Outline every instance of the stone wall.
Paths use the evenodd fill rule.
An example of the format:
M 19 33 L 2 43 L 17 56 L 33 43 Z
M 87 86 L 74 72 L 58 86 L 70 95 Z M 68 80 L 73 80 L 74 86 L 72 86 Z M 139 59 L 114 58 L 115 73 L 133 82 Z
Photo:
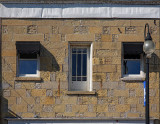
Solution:
M 122 42 L 144 42 L 144 27 L 146 23 L 149 23 L 153 40 L 156 45 L 156 50 L 150 62 L 150 115 L 151 119 L 159 119 L 159 73 L 160 69 L 159 50 L 159 20 L 119 19 L 2 19 L 2 74 L 3 96 L 3 117 L 12 117 L 33 118 L 37 117 L 46 118 L 81 118 L 79 117 L 88 118 L 102 118 L 109 119 L 113 118 L 130 119 L 144 119 L 145 115 L 145 108 L 143 102 L 143 81 L 131 82 L 121 80 L 121 48 Z M 92 73 L 93 90 L 96 91 L 96 95 L 67 95 L 66 93 L 68 89 L 68 41 L 93 41 L 93 75 Z M 37 80 L 23 79 L 16 81 L 16 49 L 15 42 L 17 41 L 40 41 L 41 45 L 42 45 L 40 57 L 40 69 L 41 81 Z

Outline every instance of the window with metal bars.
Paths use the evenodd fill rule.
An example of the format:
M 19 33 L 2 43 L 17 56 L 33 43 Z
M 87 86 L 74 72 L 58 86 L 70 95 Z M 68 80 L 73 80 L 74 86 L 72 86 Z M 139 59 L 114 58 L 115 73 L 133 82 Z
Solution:
M 87 81 L 87 48 L 72 48 L 72 81 Z
M 69 76 L 69 90 L 72 91 L 90 91 L 91 89 L 91 81 L 90 77 L 91 71 L 91 64 L 92 66 L 91 59 L 91 51 L 90 53 L 91 48 L 91 44 L 72 44 L 70 45 L 69 64 L 69 69 L 70 67 Z

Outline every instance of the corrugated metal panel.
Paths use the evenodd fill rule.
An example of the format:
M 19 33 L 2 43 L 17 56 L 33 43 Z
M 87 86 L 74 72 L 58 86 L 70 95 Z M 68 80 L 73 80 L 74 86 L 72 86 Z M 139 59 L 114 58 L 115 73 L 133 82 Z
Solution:
M 117 4 L 129 4 L 127 5 L 134 4 L 138 4 L 145 5 L 143 4 L 148 5 L 146 4 L 151 5 L 155 5 L 160 4 L 160 1 L 158 0 L 0 0 L 1 3 L 102 3 Z
M 140 5 L 142 6 L 136 5 L 123 5 L 103 4 L 0 4 L 0 17 L 5 18 L 160 18 L 160 5 L 158 6 L 151 6 Z

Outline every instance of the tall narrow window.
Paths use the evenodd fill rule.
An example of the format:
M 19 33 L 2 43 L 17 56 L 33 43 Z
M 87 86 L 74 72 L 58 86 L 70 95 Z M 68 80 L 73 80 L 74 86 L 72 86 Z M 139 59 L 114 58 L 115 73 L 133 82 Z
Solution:
M 142 76 L 144 75 L 143 58 L 143 43 L 123 43 L 123 60 L 122 62 L 123 66 L 122 64 L 123 70 L 123 77 L 135 77 Z
M 71 45 L 70 48 L 70 64 L 69 62 L 70 69 L 70 73 L 69 78 L 70 76 L 69 90 L 74 91 L 89 91 L 90 89 L 90 80 L 91 82 L 90 75 L 90 63 L 91 65 L 90 56 L 90 46 L 84 45 Z

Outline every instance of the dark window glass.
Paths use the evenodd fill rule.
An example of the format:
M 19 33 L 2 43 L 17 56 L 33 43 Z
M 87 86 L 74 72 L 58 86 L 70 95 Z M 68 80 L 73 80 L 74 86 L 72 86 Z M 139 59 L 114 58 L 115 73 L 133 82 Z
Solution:
M 77 66 L 77 76 L 81 76 L 81 54 L 76 54 L 78 55 Z
M 87 74 L 87 48 L 72 48 L 72 81 L 85 81 L 87 80 L 87 76 L 86 78 Z
M 19 74 L 36 74 L 37 72 L 37 60 L 19 60 Z
M 124 60 L 124 74 L 140 74 L 140 60 Z
M 87 74 L 87 54 L 83 54 L 83 74 L 81 75 L 86 76 Z
M 72 54 L 72 76 L 76 76 L 76 54 Z
M 81 81 L 81 77 L 77 77 L 77 81 Z
M 83 50 L 83 53 L 87 53 L 87 49 L 85 47 Z
M 20 58 L 23 59 L 36 59 L 37 58 L 37 54 L 20 54 Z
M 72 81 L 76 81 L 76 77 L 72 77 Z
M 73 48 L 72 51 L 72 53 L 76 53 L 76 48 Z
M 87 81 L 87 77 L 82 77 L 82 81 Z

